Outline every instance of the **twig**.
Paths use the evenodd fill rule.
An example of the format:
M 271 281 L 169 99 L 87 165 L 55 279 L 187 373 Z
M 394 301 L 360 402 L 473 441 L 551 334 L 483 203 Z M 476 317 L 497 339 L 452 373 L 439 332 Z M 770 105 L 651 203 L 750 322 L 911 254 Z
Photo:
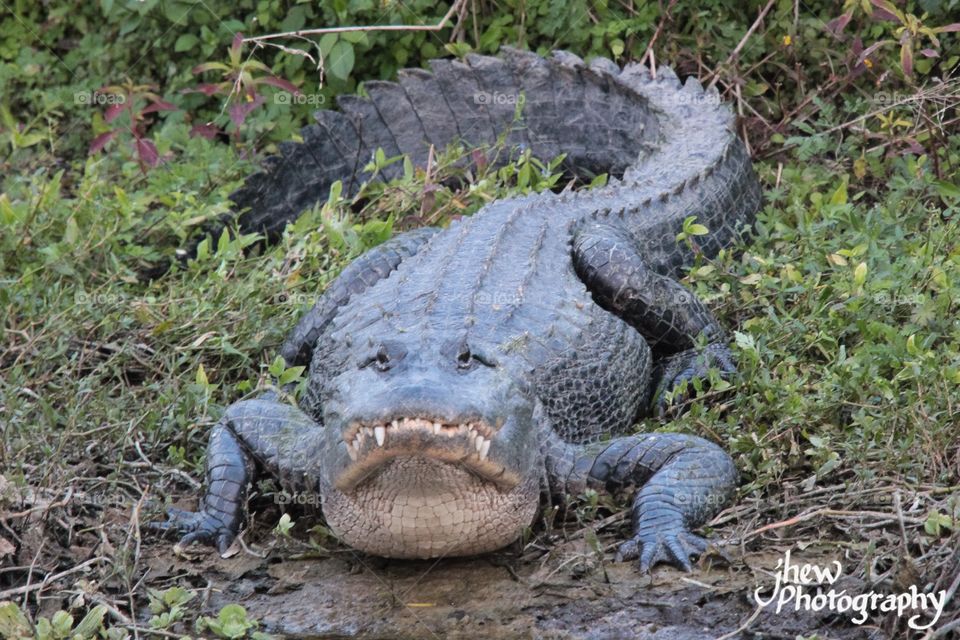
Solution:
M 670 0 L 670 1 L 666 9 L 663 13 L 663 16 L 659 22 L 656 30 L 646 47 L 644 55 L 639 60 L 638 64 L 642 66 L 648 57 L 651 57 L 651 70 L 653 73 L 653 47 L 664 28 L 667 21 L 671 20 L 670 12 L 676 4 L 677 0 Z
M 266 40 L 332 33 L 359 32 L 384 31 L 438 31 L 446 27 L 447 23 L 467 0 L 456 0 L 440 21 L 434 25 L 381 25 L 321 28 L 284 32 L 244 38 L 242 42 L 251 42 L 259 44 Z
M 763 608 L 762 606 L 758 606 L 752 615 L 735 630 L 717 638 L 714 640 L 730 640 L 746 630 L 757 618 Z
M 775 2 L 775 0 L 769 0 L 756 19 L 737 45 L 722 64 L 718 65 L 714 73 L 714 78 L 709 87 L 713 87 L 716 83 L 720 68 L 730 63 L 741 51 L 750 37 L 756 30 L 768 12 Z
M 103 561 L 105 559 L 99 556 L 90 559 L 69 569 L 54 575 L 45 577 L 40 583 L 33 584 L 29 584 L 19 587 L 13 588 L 0 592 L 0 600 L 6 599 L 14 595 L 23 594 L 44 588 L 50 583 L 55 582 L 71 574 L 76 573 L 97 562 Z

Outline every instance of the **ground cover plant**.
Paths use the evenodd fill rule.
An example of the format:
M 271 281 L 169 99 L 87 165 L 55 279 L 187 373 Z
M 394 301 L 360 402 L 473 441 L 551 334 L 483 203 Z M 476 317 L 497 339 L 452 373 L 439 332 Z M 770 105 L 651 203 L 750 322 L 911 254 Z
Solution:
M 0 291 L 0 635 L 37 638 L 159 636 L 255 637 L 264 630 L 239 602 L 211 610 L 202 577 L 151 574 L 150 557 L 172 553 L 168 544 L 146 536 L 142 524 L 160 515 L 165 501 L 195 497 L 207 435 L 227 404 L 249 393 L 302 379 L 302 371 L 284 368 L 276 353 L 285 333 L 348 261 L 403 229 L 447 222 L 505 195 L 563 186 L 556 159 L 523 157 L 501 169 L 456 161 L 470 150 L 437 150 L 437 165 L 428 171 L 405 164 L 401 180 L 370 184 L 351 202 L 337 196 L 305 213 L 272 245 L 219 228 L 229 194 L 333 97 L 437 56 L 495 52 L 502 44 L 661 65 L 716 86 L 738 113 L 738 129 L 754 155 L 766 198 L 752 239 L 692 268 L 684 282 L 717 313 L 735 345 L 742 375 L 728 385 L 716 384 L 666 422 L 642 425 L 701 434 L 732 452 L 743 477 L 738 500 L 711 523 L 712 534 L 732 543 L 733 570 L 754 553 L 822 543 L 842 555 L 845 574 L 858 577 L 860 591 L 945 590 L 951 597 L 934 629 L 918 633 L 892 612 L 874 612 L 866 626 L 882 637 L 949 637 L 960 629 L 960 330 L 960 174 L 960 44 L 957 1 L 753 2 L 734 7 L 722 2 L 461 2 L 444 29 L 331 33 L 252 44 L 242 36 L 341 25 L 436 25 L 451 6 L 422 2 L 197 2 L 170 0 L 35 3 L 16 0 L 0 16 Z M 563 558 L 559 572 L 604 575 L 618 528 L 626 528 L 623 506 L 578 496 L 559 517 L 547 510 L 525 540 L 522 558 L 549 556 L 549 547 L 583 537 L 602 553 Z M 301 507 L 278 505 L 264 485 L 261 512 L 248 538 L 275 554 L 333 554 L 337 543 Z M 802 629 L 806 637 L 831 637 L 832 618 Z M 693 220 L 678 241 L 695 244 L 700 230 Z M 178 260 L 177 249 L 193 245 L 196 257 Z M 379 155 L 371 163 L 405 162 Z

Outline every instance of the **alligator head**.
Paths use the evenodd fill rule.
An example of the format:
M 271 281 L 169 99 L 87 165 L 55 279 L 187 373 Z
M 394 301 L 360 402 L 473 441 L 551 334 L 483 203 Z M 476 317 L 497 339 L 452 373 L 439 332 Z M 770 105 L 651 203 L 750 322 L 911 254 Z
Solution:
M 421 341 L 388 340 L 369 344 L 366 352 L 348 360 L 339 372 L 326 378 L 322 394 L 325 449 L 319 472 L 324 514 L 330 526 L 348 545 L 380 555 L 395 557 L 431 557 L 474 554 L 495 549 L 514 539 L 531 523 L 538 506 L 541 469 L 537 429 L 539 408 L 522 376 L 508 371 L 493 353 L 458 340 L 438 346 Z

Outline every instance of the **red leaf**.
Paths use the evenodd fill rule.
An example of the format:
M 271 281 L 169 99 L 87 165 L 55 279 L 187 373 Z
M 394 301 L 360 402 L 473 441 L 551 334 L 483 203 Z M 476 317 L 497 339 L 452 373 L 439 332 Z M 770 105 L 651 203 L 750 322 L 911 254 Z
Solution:
M 911 76 L 913 72 L 913 59 L 912 44 L 909 40 L 901 45 L 900 60 L 903 73 L 907 76 Z
M 173 111 L 177 110 L 177 107 L 171 103 L 160 100 L 154 102 L 141 111 L 141 115 L 162 111 Z
M 140 161 L 148 166 L 153 167 L 157 166 L 159 163 L 159 156 L 158 151 L 154 144 L 150 140 L 143 138 L 137 138 L 135 141 L 135 146 L 138 157 Z
M 259 94 L 254 94 L 253 99 L 248 101 L 239 101 L 235 102 L 230 106 L 229 111 L 230 117 L 235 126 L 239 127 L 243 125 L 247 116 L 259 106 L 265 102 L 265 98 Z
M 939 53 L 935 50 L 927 48 L 921 50 L 920 53 L 926 57 L 929 58 L 939 57 Z
M 301 95 L 301 93 L 296 85 L 284 79 L 274 76 L 267 76 L 258 78 L 258 81 L 284 90 L 295 95 Z
M 881 47 L 885 45 L 890 43 L 890 41 L 884 40 L 885 41 L 880 41 L 873 44 L 862 52 L 858 58 L 858 64 L 863 64 L 866 59 L 870 57 L 873 53 Z
M 105 122 L 110 123 L 114 121 L 122 112 L 126 107 L 126 102 L 125 101 L 109 105 L 104 113 L 104 118 Z
M 91 155 L 98 152 L 103 149 L 106 144 L 115 137 L 118 131 L 114 130 L 98 135 L 90 144 L 88 152 Z
M 214 84 L 210 83 L 205 83 L 193 88 L 187 88 L 180 91 L 185 94 L 198 92 L 202 93 L 208 97 L 220 92 L 223 90 L 223 83 Z
M 832 20 L 826 24 L 826 30 L 836 36 L 840 36 L 852 18 L 852 12 L 848 12 Z
M 196 124 L 191 128 L 190 133 L 191 137 L 202 137 L 209 140 L 212 140 L 221 132 L 220 128 L 212 123 Z
M 938 33 L 951 32 L 960 32 L 960 23 L 954 23 L 949 25 L 941 27 L 935 28 L 934 32 Z
M 871 4 L 874 8 L 872 15 L 875 19 L 897 22 L 902 22 L 896 12 L 896 7 L 887 0 L 871 0 Z

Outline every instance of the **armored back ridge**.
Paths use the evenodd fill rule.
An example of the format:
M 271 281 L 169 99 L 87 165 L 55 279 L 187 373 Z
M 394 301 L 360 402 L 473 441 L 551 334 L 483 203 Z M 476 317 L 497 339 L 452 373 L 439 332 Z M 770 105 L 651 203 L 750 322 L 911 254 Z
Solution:
M 480 553 L 515 540 L 536 514 L 541 488 L 556 494 L 638 487 L 633 504 L 634 536 L 620 547 L 619 558 L 639 558 L 642 570 L 666 560 L 685 568 L 708 543 L 691 532 L 732 496 L 737 476 L 731 459 L 717 445 L 691 435 L 632 433 L 633 422 L 713 367 L 726 377 L 736 370 L 722 329 L 707 309 L 675 280 L 693 256 L 677 238 L 685 218 L 695 216 L 710 232 L 697 238 L 699 250 L 711 256 L 749 226 L 760 203 L 760 190 L 744 146 L 733 134 L 730 111 L 692 79 L 683 84 L 665 67 L 653 78 L 644 67 L 597 60 L 588 65 L 570 54 L 556 52 L 549 59 L 507 48 L 501 58 L 468 55 L 464 61 L 433 60 L 430 71 L 404 70 L 399 81 L 366 83 L 367 98 L 341 97 L 340 112 L 320 111 L 300 143 L 289 143 L 233 196 L 243 228 L 275 235 L 302 211 L 325 198 L 337 179 L 349 195 L 371 176 L 362 171 L 375 151 L 408 155 L 415 164 L 427 163 L 430 148 L 458 143 L 482 149 L 506 134 L 507 149 L 529 148 L 538 157 L 566 154 L 566 170 L 583 177 L 605 171 L 614 176 L 604 188 L 501 199 L 443 229 L 424 228 L 399 235 L 350 263 L 293 330 L 281 350 L 288 365 L 309 365 L 309 381 L 298 408 L 282 403 L 273 393 L 231 405 L 212 434 L 207 457 L 207 489 L 198 513 L 178 511 L 157 527 L 226 548 L 242 524 L 248 485 L 258 468 L 276 475 L 287 490 L 319 494 L 327 522 L 342 541 L 367 552 L 396 557 L 431 557 Z M 387 166 L 381 177 L 396 177 L 401 169 Z

